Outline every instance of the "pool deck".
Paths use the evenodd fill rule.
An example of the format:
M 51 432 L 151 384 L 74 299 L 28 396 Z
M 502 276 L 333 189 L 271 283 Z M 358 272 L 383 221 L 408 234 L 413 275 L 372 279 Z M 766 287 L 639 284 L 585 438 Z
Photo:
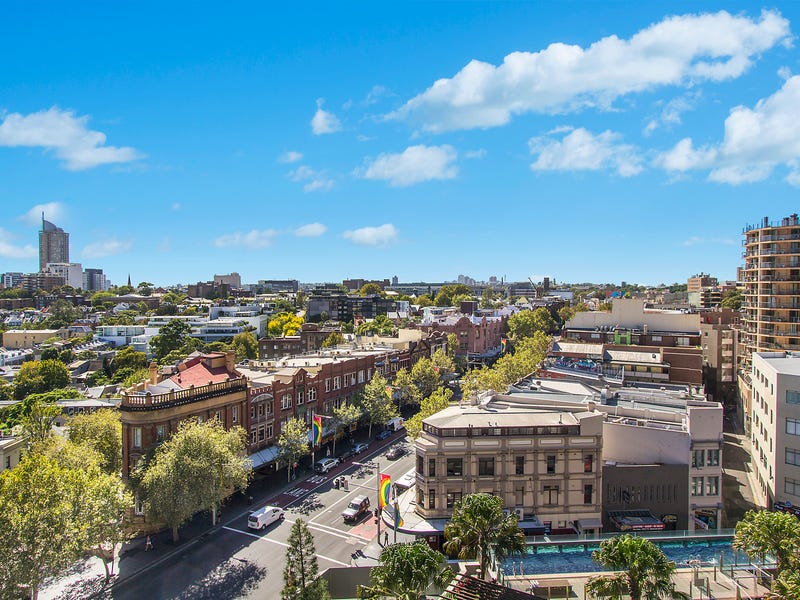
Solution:
M 759 585 L 753 576 L 743 571 L 734 574 L 739 585 L 730 577 L 730 570 L 726 569 L 724 573 L 713 567 L 702 567 L 697 570 L 697 582 L 701 584 L 699 588 L 695 583 L 695 573 L 693 568 L 679 568 L 674 577 L 677 591 L 691 594 L 691 598 L 713 598 L 717 600 L 737 600 L 737 586 L 740 591 L 739 598 L 761 598 L 769 589 Z M 586 599 L 585 585 L 588 580 L 600 573 L 569 573 L 525 576 L 506 576 L 503 583 L 508 587 L 529 593 L 532 583 L 537 590 L 537 595 L 554 600 L 582 600 Z M 568 595 L 564 595 L 566 581 L 572 589 Z M 554 591 L 548 596 L 547 590 L 552 587 Z

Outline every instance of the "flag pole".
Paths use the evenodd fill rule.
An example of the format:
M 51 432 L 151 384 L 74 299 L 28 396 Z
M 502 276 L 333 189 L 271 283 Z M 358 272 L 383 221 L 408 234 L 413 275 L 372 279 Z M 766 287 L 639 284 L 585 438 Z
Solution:
M 312 453 L 311 451 L 312 459 L 312 469 L 314 468 L 315 462 L 316 435 L 314 434 L 315 424 L 315 414 L 313 408 L 311 413 L 312 417 L 312 442 L 311 447 Z

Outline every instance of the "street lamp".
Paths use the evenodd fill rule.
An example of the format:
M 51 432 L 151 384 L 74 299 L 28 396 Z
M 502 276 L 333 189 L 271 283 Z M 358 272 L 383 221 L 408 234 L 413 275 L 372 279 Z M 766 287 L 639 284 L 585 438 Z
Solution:
M 370 468 L 374 468 L 376 472 L 376 487 L 377 494 L 376 498 L 377 502 L 376 509 L 377 533 L 379 545 L 380 543 L 381 522 L 380 497 L 380 473 L 379 464 L 377 460 L 373 461 L 368 461 L 363 463 L 354 461 L 352 464 L 358 466 Z

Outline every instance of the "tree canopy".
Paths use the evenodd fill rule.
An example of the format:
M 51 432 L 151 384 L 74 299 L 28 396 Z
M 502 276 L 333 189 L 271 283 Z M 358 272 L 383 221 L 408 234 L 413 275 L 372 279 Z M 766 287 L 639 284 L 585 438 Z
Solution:
M 152 338 L 150 342 L 150 347 L 156 358 L 159 362 L 172 352 L 180 349 L 184 344 L 188 335 L 192 331 L 190 325 L 183 320 L 179 319 L 172 319 L 159 329 L 159 333 Z
M 14 380 L 15 395 L 16 399 L 21 400 L 30 394 L 47 392 L 55 389 L 67 387 L 71 382 L 70 372 L 60 360 L 52 360 L 29 361 L 22 364 L 18 373 Z
M 368 437 L 371 437 L 372 426 L 376 424 L 382 424 L 397 416 L 397 412 L 391 397 L 391 391 L 387 389 L 387 381 L 379 372 L 375 372 L 371 380 L 366 384 L 361 395 L 361 404 L 367 417 L 369 422 Z
M 70 441 L 92 448 L 98 452 L 102 458 L 101 468 L 108 474 L 120 474 L 122 463 L 122 430 L 119 412 L 113 409 L 102 409 L 94 412 L 79 414 L 71 419 L 68 425 Z
M 434 301 L 436 306 L 444 307 L 447 306 L 453 306 L 457 296 L 462 296 L 471 297 L 472 293 L 472 289 L 468 286 L 463 284 L 448 284 L 441 287 L 437 293 Z
M 298 332 L 303 324 L 304 319 L 290 312 L 284 312 L 276 315 L 268 322 L 268 335 L 271 337 L 294 336 Z
M 776 568 L 778 575 L 792 568 L 800 570 L 800 557 L 797 553 L 800 546 L 800 520 L 792 514 L 782 512 L 758 510 L 760 511 L 748 511 L 736 525 L 732 546 L 735 549 L 743 551 L 752 559 L 758 558 L 762 560 L 768 555 L 776 559 Z
M 287 466 L 287 480 L 291 480 L 291 476 L 293 464 L 303 456 L 310 452 L 309 437 L 309 428 L 304 421 L 303 421 L 292 416 L 282 427 L 277 443 L 280 458 Z
M 246 331 L 235 335 L 231 343 L 232 348 L 236 354 L 237 361 L 241 361 L 247 359 L 256 359 L 258 356 L 258 342 L 255 335 L 250 331 Z
M 454 393 L 450 389 L 440 387 L 426 398 L 422 399 L 420 406 L 420 410 L 404 423 L 407 434 L 411 439 L 416 439 L 419 435 L 422 429 L 422 421 L 426 418 L 448 407 Z
M 286 562 L 283 573 L 284 585 L 281 594 L 282 600 L 324 600 L 330 597 L 327 590 L 327 580 L 320 578 L 315 546 L 312 534 L 305 522 L 301 519 L 297 519 L 292 525 L 287 543 Z
M 436 593 L 444 588 L 454 575 L 452 571 L 447 565 L 442 554 L 432 549 L 425 540 L 418 540 L 412 543 L 399 543 L 385 547 L 381 552 L 378 565 L 370 569 L 370 586 L 358 586 L 358 598 L 394 598 L 398 600 L 419 600 L 426 597 L 425 592 L 433 587 Z
M 533 336 L 537 332 L 542 332 L 548 334 L 555 332 L 559 327 L 547 308 L 541 307 L 532 311 L 524 310 L 517 312 L 508 319 L 508 330 L 509 336 L 512 340 L 516 341 Z

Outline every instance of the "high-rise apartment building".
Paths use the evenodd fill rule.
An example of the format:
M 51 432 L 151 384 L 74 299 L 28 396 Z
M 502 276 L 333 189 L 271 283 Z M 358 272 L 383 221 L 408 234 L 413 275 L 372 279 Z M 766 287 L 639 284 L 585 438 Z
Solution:
M 39 233 L 39 271 L 44 272 L 48 263 L 69 263 L 69 234 L 52 223 L 44 219 L 44 213 L 42 213 L 42 229 Z

